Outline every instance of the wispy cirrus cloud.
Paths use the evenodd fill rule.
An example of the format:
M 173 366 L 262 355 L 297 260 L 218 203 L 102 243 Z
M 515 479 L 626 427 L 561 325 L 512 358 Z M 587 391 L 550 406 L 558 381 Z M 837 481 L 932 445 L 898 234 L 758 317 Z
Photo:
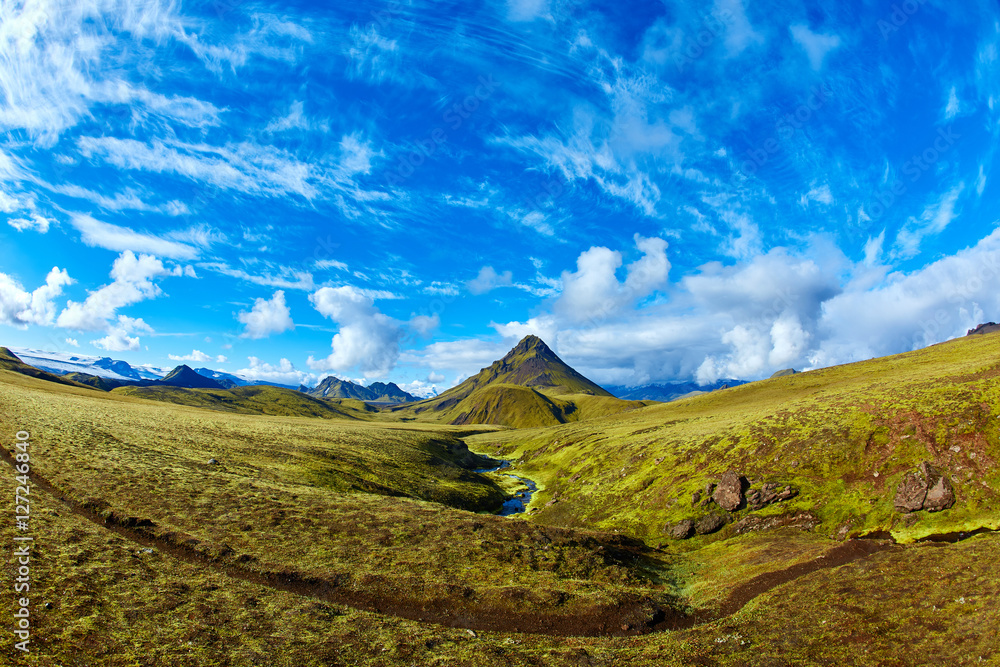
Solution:
M 199 250 L 191 245 L 147 233 L 138 232 L 129 228 L 100 221 L 86 214 L 75 213 L 70 216 L 71 225 L 78 230 L 84 243 L 91 246 L 117 251 L 143 252 L 175 259 L 193 259 L 199 256 Z

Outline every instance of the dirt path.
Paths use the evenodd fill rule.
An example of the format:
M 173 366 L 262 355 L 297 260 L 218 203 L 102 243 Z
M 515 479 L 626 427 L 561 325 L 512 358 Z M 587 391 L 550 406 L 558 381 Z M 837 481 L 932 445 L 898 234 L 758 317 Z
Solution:
M 470 609 L 395 596 L 391 598 L 371 594 L 344 586 L 342 582 L 307 576 L 297 572 L 261 572 L 242 565 L 235 559 L 214 557 L 197 549 L 188 535 L 158 532 L 152 521 L 118 515 L 113 512 L 101 512 L 66 496 L 46 479 L 33 472 L 30 476 L 33 487 L 40 489 L 77 515 L 137 544 L 156 549 L 184 562 L 217 570 L 229 577 L 262 586 L 353 608 L 412 620 L 475 630 L 538 634 L 554 636 L 631 636 L 653 632 L 688 628 L 734 614 L 759 595 L 809 573 L 846 564 L 896 546 L 891 543 L 871 540 L 852 540 L 836 547 L 816 559 L 778 571 L 761 575 L 736 588 L 717 610 L 690 614 L 671 608 L 657 608 L 651 620 L 649 600 L 638 597 L 633 601 L 613 606 L 595 606 L 586 613 L 573 615 L 528 613 L 512 615 L 508 609 L 494 609 L 481 605 Z M 15 462 L 11 453 L 0 447 L 0 457 L 13 467 Z

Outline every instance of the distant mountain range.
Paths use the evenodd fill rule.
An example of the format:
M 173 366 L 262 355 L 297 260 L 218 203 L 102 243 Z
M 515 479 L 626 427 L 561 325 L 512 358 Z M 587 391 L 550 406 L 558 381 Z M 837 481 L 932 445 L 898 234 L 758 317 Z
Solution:
M 633 387 L 625 386 L 605 386 L 604 388 L 616 397 L 627 400 L 646 400 L 668 402 L 717 390 L 738 386 L 746 383 L 745 381 L 730 379 L 723 379 L 710 384 L 698 384 L 694 382 L 671 382 L 659 384 L 652 384 Z
M 331 376 L 326 378 L 314 389 L 306 392 L 313 396 L 325 398 L 357 399 L 368 402 L 383 403 L 402 403 L 419 401 L 420 399 L 402 390 L 394 383 L 373 382 L 367 387 Z

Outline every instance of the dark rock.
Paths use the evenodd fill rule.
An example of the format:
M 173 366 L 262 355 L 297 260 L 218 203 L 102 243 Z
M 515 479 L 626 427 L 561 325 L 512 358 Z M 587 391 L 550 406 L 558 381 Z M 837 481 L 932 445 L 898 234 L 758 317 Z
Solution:
M 704 535 L 714 533 L 726 525 L 726 519 L 720 515 L 714 514 L 709 514 L 700 518 L 695 525 L 695 532 L 699 535 Z
M 894 501 L 895 508 L 899 511 L 908 513 L 922 509 L 923 503 L 926 497 L 927 491 L 926 483 L 919 477 L 917 473 L 909 472 L 904 477 L 897 489 Z
M 669 528 L 668 533 L 671 538 L 680 540 L 690 537 L 695 527 L 695 521 L 688 519 L 686 519 L 681 521 Z
M 747 516 L 733 525 L 733 531 L 738 534 L 771 530 L 782 528 L 791 528 L 801 530 L 811 530 L 821 523 L 819 519 L 813 512 L 804 511 L 790 514 L 762 517 L 754 515 Z
M 955 495 L 951 484 L 947 477 L 941 476 L 928 490 L 926 497 L 923 504 L 923 509 L 932 512 L 940 511 L 951 508 L 955 502 Z
M 743 488 L 742 481 L 739 475 L 734 472 L 730 471 L 723 475 L 719 483 L 712 496 L 714 501 L 721 507 L 727 511 L 731 511 L 735 510 L 741 506 L 743 502 Z
M 967 335 L 984 335 L 990 333 L 1000 332 L 1000 325 L 993 322 L 988 322 L 977 326 L 976 328 L 968 330 Z
M 918 511 L 922 509 L 933 512 L 949 509 L 955 502 L 954 490 L 950 481 L 938 468 L 925 461 L 919 467 L 917 472 L 908 472 L 898 486 L 894 502 L 897 510 L 906 513 Z

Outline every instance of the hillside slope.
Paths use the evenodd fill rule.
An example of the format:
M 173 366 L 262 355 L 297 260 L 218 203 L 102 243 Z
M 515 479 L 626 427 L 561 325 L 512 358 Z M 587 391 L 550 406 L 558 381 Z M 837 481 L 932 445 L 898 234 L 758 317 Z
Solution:
M 906 354 L 776 378 L 601 419 L 549 428 L 481 435 L 470 439 L 470 445 L 498 456 L 520 460 L 514 471 L 534 479 L 543 490 L 532 501 L 538 520 L 553 524 L 613 529 L 655 541 L 694 534 L 696 525 L 715 535 L 694 537 L 691 542 L 709 541 L 767 524 L 797 523 L 838 539 L 889 530 L 899 540 L 913 540 L 932 534 L 1000 527 L 1000 334 L 964 338 Z M 908 493 L 919 493 L 915 506 L 930 506 L 933 493 L 920 491 L 922 480 L 933 486 L 937 470 L 950 485 L 955 505 L 942 511 L 896 509 Z M 733 472 L 733 504 L 712 498 Z M 897 492 L 905 480 L 910 485 L 897 500 Z
M 528 335 L 504 357 L 458 385 L 434 398 L 390 410 L 399 418 L 413 418 L 457 424 L 492 424 L 523 428 L 553 425 L 632 410 L 649 404 L 641 401 L 622 401 L 566 364 L 540 339 Z
M 228 389 L 193 389 L 178 387 L 148 386 L 126 386 L 113 389 L 113 394 L 187 406 L 243 414 L 324 418 L 365 419 L 372 410 L 359 401 L 338 401 L 318 399 L 294 390 L 265 385 L 255 385 Z

